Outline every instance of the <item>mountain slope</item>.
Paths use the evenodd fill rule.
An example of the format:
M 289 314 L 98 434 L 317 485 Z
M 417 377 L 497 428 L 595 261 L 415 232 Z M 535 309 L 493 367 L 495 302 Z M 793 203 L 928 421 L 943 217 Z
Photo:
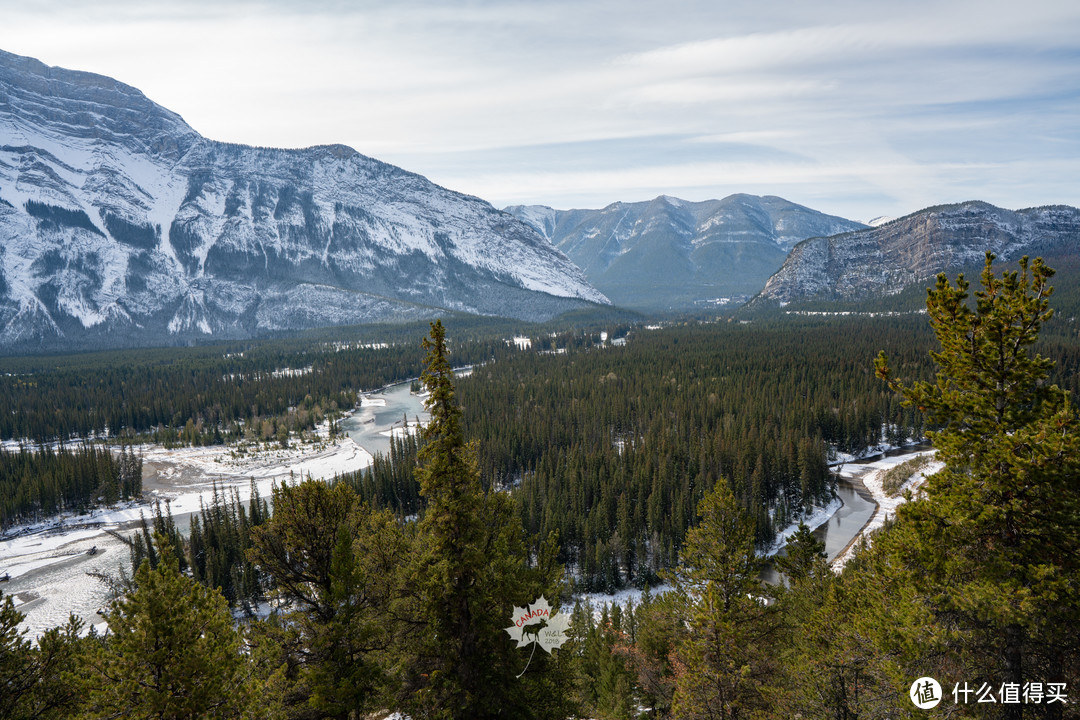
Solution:
M 0 348 L 65 347 L 74 342 L 107 345 L 188 341 L 208 337 L 245 337 L 265 331 L 423 317 L 454 311 L 537 319 L 606 300 L 566 258 L 532 228 L 480 200 L 444 189 L 421 177 L 339 146 L 278 150 L 217 143 L 201 137 L 177 115 L 153 103 L 135 89 L 103 76 L 48 67 L 40 61 L 0 52 Z
M 648 202 L 613 204 L 601 210 L 555 210 L 541 206 L 518 206 L 505 209 L 534 227 L 582 268 L 590 282 L 618 305 L 647 310 L 689 309 L 734 296 L 754 294 L 783 261 L 791 247 L 807 237 L 839 233 L 864 227 L 859 223 L 820 213 L 777 197 L 736 194 L 720 200 L 689 202 L 663 196 Z
M 875 228 L 833 236 L 808 239 L 795 247 L 781 268 L 770 278 L 752 305 L 787 303 L 807 300 L 856 301 L 896 294 L 914 283 L 924 283 L 940 272 L 954 272 L 981 266 L 986 250 L 992 250 L 1001 261 L 1014 261 L 1023 255 L 1053 257 L 1075 256 L 1080 248 L 1080 210 L 1063 205 L 1012 211 L 974 201 L 926 209 Z

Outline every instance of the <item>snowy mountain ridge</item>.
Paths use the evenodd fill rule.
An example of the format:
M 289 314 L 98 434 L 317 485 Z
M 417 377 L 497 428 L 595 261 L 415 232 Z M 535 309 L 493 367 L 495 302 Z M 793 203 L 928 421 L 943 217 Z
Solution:
M 756 293 L 770 275 L 780 267 L 792 246 L 808 237 L 846 232 L 865 227 L 860 223 L 825 214 L 778 197 L 737 194 L 718 200 L 692 202 L 666 196 L 639 203 L 615 203 L 599 210 L 557 210 L 543 206 L 513 206 L 505 209 L 544 235 L 582 269 L 589 281 L 617 304 L 644 310 L 688 309 L 719 303 L 720 299 Z
M 840 235 L 808 239 L 795 247 L 781 268 L 770 278 L 752 304 L 770 302 L 786 303 L 801 300 L 859 300 L 896 294 L 913 283 L 926 281 L 939 273 L 981 267 L 988 249 L 1002 262 L 1013 262 L 1023 256 L 1075 256 L 1080 245 L 1080 210 L 1067 206 L 1050 206 L 1013 211 L 976 201 L 962 203 L 928 208 L 879 226 Z
M 0 348 L 65 346 L 76 340 L 102 346 L 187 341 L 207 337 L 247 337 L 267 331 L 434 316 L 449 311 L 538 319 L 592 303 L 608 303 L 574 265 L 531 227 L 475 198 L 444 189 L 420 176 L 367 157 L 343 145 L 279 151 L 205 140 L 174 113 L 156 105 L 134 88 L 103 76 L 48 67 L 40 62 L 0 51 Z

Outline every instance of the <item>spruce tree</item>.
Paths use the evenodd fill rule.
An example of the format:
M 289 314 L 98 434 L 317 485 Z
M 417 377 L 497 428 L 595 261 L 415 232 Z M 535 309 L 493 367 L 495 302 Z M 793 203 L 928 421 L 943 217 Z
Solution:
M 135 575 L 135 590 L 115 602 L 107 616 L 109 633 L 89 656 L 90 677 L 85 718 L 131 717 L 136 718 L 230 718 L 240 716 L 246 703 L 244 657 L 240 652 L 240 639 L 224 598 L 218 591 L 208 589 L 180 573 L 175 553 L 162 535 L 155 536 L 160 561 L 154 569 L 145 559 Z
M 786 543 L 785 554 L 775 558 L 774 565 L 778 571 L 786 575 L 791 582 L 799 582 L 813 576 L 819 576 L 829 572 L 825 550 L 825 544 L 817 539 L 805 523 L 800 522 L 797 530 Z
M 907 542 L 897 544 L 901 562 L 911 570 L 918 590 L 945 632 L 967 677 L 991 683 L 994 687 L 1031 681 L 1076 683 L 1080 674 L 1080 578 L 1080 430 L 1068 393 L 1047 382 L 1052 362 L 1030 351 L 1044 323 L 1050 319 L 1051 270 L 1041 259 L 1020 261 L 1020 270 L 996 275 L 988 252 L 973 308 L 968 300 L 968 283 L 961 274 L 954 287 L 943 274 L 928 294 L 927 311 L 942 350 L 931 354 L 938 367 L 936 381 L 904 385 L 893 378 L 884 352 L 876 363 L 878 375 L 940 428 L 928 433 L 946 467 L 928 479 L 924 498 L 902 508 L 896 531 L 906 533 Z M 1021 704 L 1001 704 L 1002 718 L 1020 718 L 1024 708 Z
M 443 325 L 437 320 L 423 346 L 427 349 L 426 367 L 421 379 L 429 395 L 426 404 L 432 418 L 423 430 L 416 474 L 426 506 L 417 527 L 415 559 L 406 570 L 404 589 L 413 596 L 418 630 L 411 649 L 402 660 L 406 708 L 413 718 L 454 719 L 564 717 L 568 714 L 557 679 L 566 664 L 540 653 L 524 677 L 516 677 L 526 664 L 504 630 L 515 606 L 525 606 L 543 593 L 557 593 L 553 545 L 547 544 L 531 567 L 527 562 L 522 528 L 512 500 L 503 492 L 483 492 L 474 449 L 464 438 Z

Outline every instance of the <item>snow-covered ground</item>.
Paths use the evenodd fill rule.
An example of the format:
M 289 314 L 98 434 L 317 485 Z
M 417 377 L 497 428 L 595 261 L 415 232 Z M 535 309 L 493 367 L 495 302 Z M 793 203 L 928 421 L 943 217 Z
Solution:
M 328 427 L 324 424 L 318 432 L 319 441 L 307 443 L 293 441 L 288 449 L 251 443 L 226 446 L 168 449 L 157 445 L 142 448 L 144 464 L 144 499 L 79 515 L 66 514 L 41 523 L 8 529 L 0 543 L 0 578 L 6 574 L 9 579 L 0 584 L 0 592 L 13 597 L 25 618 L 21 627 L 36 637 L 46 629 L 62 624 L 72 612 L 92 623 L 101 622 L 95 611 L 106 604 L 109 595 L 103 583 L 86 574 L 90 572 L 112 574 L 127 560 L 126 546 L 108 533 L 126 531 L 143 516 L 152 517 L 155 502 L 167 502 L 175 517 L 195 512 L 212 503 L 215 490 L 236 491 L 242 501 L 250 499 L 252 481 L 262 497 L 270 497 L 272 484 L 305 478 L 328 479 L 337 474 L 357 471 L 372 464 L 372 455 L 347 436 L 327 441 Z
M 591 608 L 595 620 L 599 620 L 605 607 L 610 608 L 617 604 L 625 609 L 629 601 L 636 606 L 640 605 L 644 591 L 637 588 L 628 588 L 612 593 L 586 593 L 576 594 L 571 602 L 558 608 L 560 613 L 573 613 L 574 603 L 579 599 L 583 605 Z M 670 585 L 665 584 L 649 590 L 653 598 L 673 589 Z
M 787 542 L 798 530 L 800 523 L 805 524 L 811 531 L 826 523 L 844 504 L 839 498 L 835 498 L 823 507 L 813 506 L 806 511 L 801 518 L 795 520 L 779 532 L 773 544 L 765 554 L 768 558 L 774 556 L 785 546 Z
M 907 501 L 906 490 L 916 495 L 928 476 L 932 475 L 944 467 L 943 463 L 933 460 L 906 480 L 894 497 L 889 495 L 883 490 L 882 481 L 887 471 L 904 462 L 917 457 L 935 455 L 934 449 L 885 458 L 868 464 L 872 471 L 862 476 L 861 481 L 879 506 L 873 516 L 851 542 L 845 552 L 833 560 L 832 567 L 838 573 L 856 552 L 859 539 L 864 536 L 869 538 L 872 532 L 882 527 L 888 518 L 894 516 L 898 507 Z

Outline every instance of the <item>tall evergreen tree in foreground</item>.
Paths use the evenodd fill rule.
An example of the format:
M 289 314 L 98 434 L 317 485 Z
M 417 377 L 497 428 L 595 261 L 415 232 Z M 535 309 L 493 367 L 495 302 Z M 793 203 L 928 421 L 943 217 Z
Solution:
M 175 554 L 161 534 L 155 538 L 161 560 L 154 569 L 145 559 L 136 573 L 134 590 L 115 602 L 107 617 L 110 633 L 88 655 L 89 682 L 84 718 L 232 718 L 241 716 L 247 701 L 243 655 L 240 651 L 240 638 L 223 596 L 216 590 L 210 590 L 180 573 Z
M 1068 393 L 1046 382 L 1052 362 L 1029 351 L 1049 317 L 1052 271 L 1041 259 L 1020 261 L 1020 270 L 994 275 L 992 254 L 988 253 L 973 307 L 968 302 L 968 284 L 961 274 L 954 287 L 943 274 L 928 295 L 927 310 L 942 351 L 932 354 L 938 366 L 937 381 L 902 384 L 893 378 L 884 352 L 876 362 L 877 374 L 941 429 L 929 433 L 945 468 L 927 480 L 925 497 L 904 507 L 894 532 L 904 534 L 903 541 L 891 543 L 900 566 L 907 568 L 949 648 L 951 670 L 959 682 L 987 682 L 995 688 L 1022 688 L 1025 682 L 1067 682 L 1071 696 L 1080 678 L 1080 527 L 1080 431 Z M 1024 704 L 996 704 L 1001 718 L 1021 718 Z M 1040 712 L 1061 712 L 1061 705 L 1039 707 Z
M 431 337 L 425 340 L 427 367 L 421 379 L 430 395 L 426 403 L 432 419 L 424 429 L 417 476 L 426 506 L 417 528 L 416 549 L 403 586 L 413 596 L 417 629 L 412 648 L 402 658 L 405 704 L 412 718 L 450 719 L 566 717 L 570 712 L 563 702 L 558 676 L 565 663 L 546 656 L 535 658 L 527 674 L 517 679 L 526 662 L 504 631 L 515 605 L 523 606 L 545 593 L 553 600 L 557 595 L 558 568 L 554 564 L 554 544 L 549 542 L 534 563 L 527 562 L 523 531 L 511 498 L 505 493 L 483 491 L 473 447 L 464 439 L 443 326 L 439 320 L 431 325 Z
M 688 532 L 680 567 L 674 578 L 686 609 L 686 632 L 677 651 L 676 671 L 677 683 L 673 706 L 673 717 L 691 719 L 720 718 L 733 720 L 750 715 L 766 705 L 761 688 L 773 671 L 772 648 L 779 623 L 774 608 L 766 605 L 759 573 L 764 563 L 755 553 L 753 522 L 736 500 L 726 482 L 720 481 L 699 503 L 700 524 Z

